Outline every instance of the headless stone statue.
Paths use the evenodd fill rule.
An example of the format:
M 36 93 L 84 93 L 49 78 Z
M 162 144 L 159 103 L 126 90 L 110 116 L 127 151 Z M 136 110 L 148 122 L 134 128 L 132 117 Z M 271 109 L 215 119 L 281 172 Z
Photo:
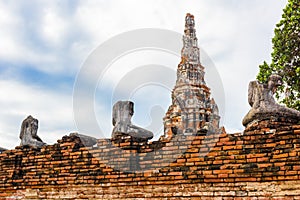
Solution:
M 248 96 L 248 102 L 252 108 L 243 119 L 243 125 L 246 126 L 252 122 L 264 120 L 274 118 L 278 120 L 280 118 L 293 123 L 298 123 L 300 120 L 300 112 L 296 110 L 288 108 L 277 103 L 272 95 L 275 93 L 278 86 L 282 85 L 282 77 L 276 74 L 272 74 L 269 78 L 267 84 L 262 84 L 257 81 L 253 81 L 249 83 Z
M 76 133 L 70 133 L 69 136 L 72 137 L 76 137 L 80 138 L 81 143 L 85 146 L 88 147 L 90 147 L 96 144 L 97 143 L 97 139 L 93 137 L 81 134 L 74 132 Z
M 21 127 L 20 136 L 21 142 L 20 146 L 28 146 L 36 148 L 41 148 L 41 147 L 46 145 L 39 137 L 37 134 L 38 126 L 38 120 L 29 115 L 22 123 Z
M 113 115 L 112 122 L 114 126 L 112 133 L 112 138 L 116 138 L 119 136 L 129 135 L 130 136 L 136 141 L 145 141 L 150 139 L 153 138 L 153 133 L 149 131 L 134 125 L 131 123 L 131 119 L 133 115 L 134 111 L 133 109 L 134 107 L 134 103 L 130 101 L 119 101 L 113 105 Z

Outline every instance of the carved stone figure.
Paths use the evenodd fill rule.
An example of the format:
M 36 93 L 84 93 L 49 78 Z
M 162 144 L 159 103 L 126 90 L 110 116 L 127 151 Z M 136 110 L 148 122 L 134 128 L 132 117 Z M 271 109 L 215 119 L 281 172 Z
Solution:
M 72 137 L 79 137 L 80 139 L 80 140 L 84 146 L 89 147 L 90 147 L 96 144 L 97 143 L 97 139 L 93 137 L 81 134 L 74 132 L 76 133 L 70 133 L 69 136 Z
M 47 144 L 43 142 L 37 134 L 38 126 L 38 120 L 29 115 L 22 123 L 21 127 L 20 136 L 19 136 L 21 140 L 21 146 L 28 146 L 36 148 L 41 148 L 41 147 L 46 145 Z
M 112 138 L 115 138 L 119 136 L 129 135 L 130 136 L 136 141 L 145 141 L 150 139 L 153 138 L 153 133 L 149 131 L 134 125 L 131 123 L 131 119 L 133 115 L 134 111 L 134 103 L 130 101 L 119 101 L 113 105 L 113 111 L 112 122 L 114 126 L 112 133 Z
M 252 108 L 243 119 L 243 125 L 246 126 L 250 123 L 255 121 L 259 121 L 267 119 L 278 119 L 283 118 L 289 121 L 296 123 L 300 121 L 300 112 L 296 110 L 288 108 L 277 103 L 272 95 L 275 93 L 278 86 L 282 85 L 282 77 L 276 74 L 272 74 L 269 78 L 267 84 L 262 84 L 257 81 L 253 81 L 249 83 L 248 94 L 248 102 Z

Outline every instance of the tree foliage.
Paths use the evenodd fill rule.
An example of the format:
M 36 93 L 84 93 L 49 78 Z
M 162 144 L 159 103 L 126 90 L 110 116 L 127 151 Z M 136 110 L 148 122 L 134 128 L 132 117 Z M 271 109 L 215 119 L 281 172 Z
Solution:
M 271 55 L 272 59 L 271 65 L 265 62 L 259 66 L 260 70 L 257 79 L 261 82 L 267 82 L 268 77 L 273 73 L 277 73 L 283 77 L 283 81 L 284 83 L 282 87 L 278 89 L 276 97 L 283 96 L 282 102 L 286 104 L 287 106 L 295 109 L 300 110 L 300 0 L 289 0 L 288 3 L 283 11 L 282 20 L 276 25 L 275 32 L 274 30 L 275 35 L 272 40 L 273 47 L 273 51 Z

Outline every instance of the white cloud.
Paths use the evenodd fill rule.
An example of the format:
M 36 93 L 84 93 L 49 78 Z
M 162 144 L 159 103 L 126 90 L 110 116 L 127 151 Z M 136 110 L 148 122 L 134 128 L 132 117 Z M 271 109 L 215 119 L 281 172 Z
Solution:
M 0 130 L 2 141 L 0 146 L 11 148 L 18 145 L 20 126 L 21 122 L 29 115 L 31 115 L 39 120 L 39 134 L 44 141 L 48 143 L 53 143 L 64 135 L 70 131 L 74 130 L 74 124 L 72 118 L 72 98 L 71 94 L 61 94 L 31 85 L 23 85 L 15 81 L 4 80 L 0 80 L 0 110 L 2 111 L 0 117 Z
M 247 90 L 248 82 L 254 79 L 258 71 L 258 65 L 264 60 L 269 60 L 271 51 L 271 41 L 274 26 L 280 20 L 282 8 L 288 1 L 258 0 L 221 1 L 217 0 L 208 1 L 204 0 L 191 1 L 171 0 L 153 0 L 149 1 L 121 0 L 104 1 L 86 0 L 80 0 L 76 6 L 67 11 L 68 5 L 62 5 L 61 1 L 27 1 L 19 4 L 0 1 L 0 60 L 10 64 L 17 64 L 16 68 L 30 66 L 47 73 L 56 74 L 68 74 L 75 75 L 86 58 L 96 47 L 113 36 L 131 30 L 141 28 L 164 28 L 183 33 L 185 13 L 189 12 L 195 15 L 197 33 L 199 44 L 212 60 L 217 68 L 222 79 L 226 97 L 226 115 L 225 124 L 229 131 L 242 130 L 241 121 L 249 108 L 247 101 Z M 31 114 L 40 119 L 41 129 L 41 136 L 48 142 L 53 142 L 73 128 L 72 103 L 71 94 L 62 94 L 55 90 L 45 90 L 31 82 L 24 86 L 17 80 L 13 81 L 13 73 L 8 73 L 8 77 L 5 81 L 0 79 L 0 107 L 2 111 L 0 115 L 0 132 L 4 147 L 12 147 L 17 143 L 20 123 L 27 114 Z M 121 70 L 116 72 L 115 68 L 111 68 L 110 83 L 112 87 L 126 73 Z M 138 59 L 130 56 L 121 60 L 128 66 L 135 67 L 142 63 L 142 58 Z M 161 57 L 156 60 L 167 65 Z M 101 118 L 100 121 L 107 120 L 109 124 L 111 119 Z M 121 63 L 116 63 L 115 66 L 122 67 Z M 102 107 L 95 112 L 104 111 Z M 177 62 L 172 68 L 177 69 Z
M 82 53 L 79 47 L 80 37 L 76 40 L 74 36 L 81 29 L 72 23 L 72 15 L 69 16 L 61 10 L 60 3 L 57 1 L 46 1 L 40 2 L 32 1 L 28 1 L 25 3 L 15 4 L 11 2 L 0 2 L 0 42 L 1 46 L 0 51 L 0 59 L 5 62 L 12 63 L 17 67 L 23 68 L 25 66 L 29 66 L 48 73 L 63 73 L 76 74 L 81 62 L 84 58 L 78 55 Z
M 270 6 L 269 3 L 265 3 L 258 6 L 250 2 L 240 7 L 240 10 L 236 17 L 237 19 L 234 27 L 234 33 L 228 36 L 228 41 L 220 41 L 222 46 L 227 46 L 229 48 L 226 54 L 215 62 L 223 79 L 226 95 L 226 115 L 225 124 L 229 131 L 237 129 L 242 130 L 243 128 L 241 123 L 242 119 L 246 114 L 250 108 L 247 101 L 247 90 L 249 81 L 254 80 L 259 70 L 258 66 L 263 63 L 263 60 L 269 60 L 271 53 L 271 39 L 273 35 L 273 30 L 276 23 L 281 19 L 281 11 L 284 6 L 284 2 L 279 2 Z
M 18 54 L 19 56 L 18 44 L 19 40 L 13 36 L 16 35 L 18 31 L 18 25 L 20 24 L 21 20 L 14 12 L 9 6 L 0 1 L 0 42 L 1 46 L 0 51 L 0 57 L 2 58 L 11 59 L 15 59 Z
M 66 38 L 67 32 L 69 29 L 68 25 L 70 25 L 65 21 L 64 17 L 59 15 L 55 9 L 52 8 L 48 8 L 44 10 L 44 11 L 41 30 L 44 37 L 44 42 L 51 46 L 58 47 L 62 46 L 62 44 Z

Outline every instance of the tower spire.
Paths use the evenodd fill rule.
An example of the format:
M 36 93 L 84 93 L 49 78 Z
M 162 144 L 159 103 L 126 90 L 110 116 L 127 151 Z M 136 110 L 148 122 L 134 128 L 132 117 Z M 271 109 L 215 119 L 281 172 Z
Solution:
M 188 62 L 196 64 L 200 64 L 200 54 L 198 46 L 198 40 L 197 40 L 195 27 L 194 16 L 189 13 L 186 15 L 185 22 L 185 28 L 183 38 L 183 47 L 181 53 L 182 61 L 184 62 Z
M 219 121 L 218 108 L 214 101 L 210 96 L 210 90 L 206 85 L 204 78 L 204 68 L 200 62 L 200 52 L 196 35 L 194 16 L 189 13 L 185 16 L 185 26 L 183 38 L 183 46 L 181 52 L 181 61 L 178 65 L 177 72 L 177 77 L 176 84 L 172 92 L 172 103 L 169 108 L 164 119 L 165 137 L 168 138 L 180 133 L 185 134 L 195 133 L 205 127 L 211 131 L 217 131 L 219 128 Z

